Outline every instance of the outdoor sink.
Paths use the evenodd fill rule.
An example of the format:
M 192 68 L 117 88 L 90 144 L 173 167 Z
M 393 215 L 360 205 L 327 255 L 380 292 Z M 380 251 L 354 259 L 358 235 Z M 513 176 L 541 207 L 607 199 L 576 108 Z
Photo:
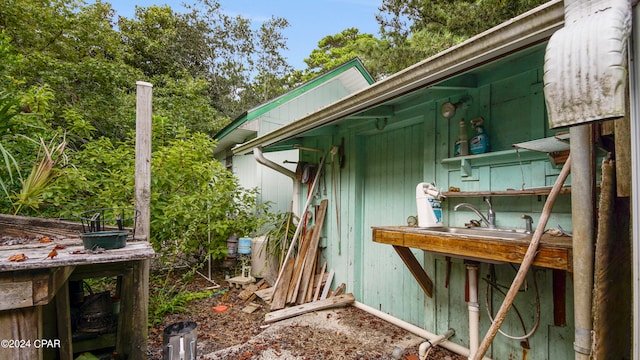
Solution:
M 436 232 L 442 234 L 446 234 L 451 236 L 458 235 L 481 237 L 486 238 L 503 239 L 512 240 L 521 239 L 529 236 L 532 234 L 527 233 L 523 230 L 492 228 L 476 227 L 472 228 L 460 227 L 448 227 L 433 228 L 426 228 L 423 230 Z

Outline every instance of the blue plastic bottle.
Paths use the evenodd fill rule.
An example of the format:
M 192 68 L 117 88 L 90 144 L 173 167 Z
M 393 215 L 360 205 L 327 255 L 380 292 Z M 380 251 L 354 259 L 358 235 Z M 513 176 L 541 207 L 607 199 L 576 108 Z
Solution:
M 489 149 L 489 139 L 486 133 L 483 125 L 484 121 L 483 117 L 478 117 L 472 120 L 471 119 L 471 124 L 474 129 L 475 134 L 472 138 L 469 145 L 470 153 L 473 154 L 481 154 L 487 152 Z

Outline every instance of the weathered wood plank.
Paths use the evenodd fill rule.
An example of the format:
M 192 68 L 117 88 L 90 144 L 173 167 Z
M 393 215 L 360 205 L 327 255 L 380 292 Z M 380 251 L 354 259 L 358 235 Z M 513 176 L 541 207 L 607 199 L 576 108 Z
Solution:
M 336 289 L 332 296 L 338 296 L 343 294 L 346 289 L 346 285 L 345 283 L 341 283 Z
M 326 299 L 300 305 L 268 313 L 265 316 L 265 323 L 273 322 L 304 314 L 312 311 L 316 311 L 336 307 L 342 306 L 355 302 L 355 297 L 351 294 L 342 295 L 333 297 Z
M 152 141 L 152 84 L 144 81 L 136 81 L 136 138 L 135 145 L 136 149 L 135 154 L 135 179 L 134 183 L 135 191 L 134 201 L 136 209 L 140 210 L 140 215 L 136 222 L 136 226 L 135 233 L 148 237 L 150 233 L 150 213 L 151 191 L 151 163 Z
M 72 330 L 71 325 L 70 298 L 68 281 L 65 281 L 61 287 L 59 293 L 56 294 L 56 303 L 57 321 L 58 337 L 61 342 L 61 347 L 59 350 L 59 354 L 60 360 L 73 360 Z
M 255 292 L 255 296 L 256 295 L 262 299 L 263 301 L 267 302 L 271 301 L 275 289 L 273 288 L 275 287 L 271 287 L 263 289 L 262 289 Z
M 46 235 L 77 235 L 82 232 L 82 223 L 64 220 L 44 218 L 27 217 L 14 215 L 0 214 L 0 223 L 2 230 L 2 235 L 8 235 L 9 231 L 17 232 L 21 234 L 31 234 L 35 235 L 39 234 Z
M 320 300 L 324 300 L 327 298 L 333 279 L 334 275 L 334 271 L 335 270 L 331 269 L 328 274 L 326 282 L 321 295 L 320 298 Z
M 21 249 L 17 248 L 5 249 L 5 247 L 0 247 L 0 272 L 20 270 L 39 269 L 89 264 L 93 265 L 107 263 L 124 262 L 134 260 L 142 260 L 151 258 L 155 255 L 151 245 L 147 242 L 127 242 L 126 247 L 119 249 L 107 250 L 101 253 L 86 253 L 82 244 L 79 240 L 72 245 L 69 245 L 62 249 L 57 250 L 58 255 L 52 259 L 46 257 L 55 245 L 42 246 L 38 244 L 34 247 L 25 246 Z M 17 253 L 23 253 L 28 256 L 27 260 L 20 262 L 12 262 L 7 259 Z
M 0 310 L 5 310 L 29 307 L 33 305 L 33 281 L 22 281 L 24 282 L 4 283 L 0 284 Z
M 316 218 L 314 226 L 314 232 L 309 244 L 307 253 L 305 255 L 304 265 L 302 269 L 302 277 L 300 287 L 300 291 L 297 298 L 297 303 L 304 303 L 307 295 L 310 281 L 315 267 L 320 236 L 324 222 L 328 204 L 328 200 L 325 199 L 321 201 L 319 209 L 316 215 Z
M 442 192 L 442 195 L 446 197 L 468 197 L 491 196 L 524 196 L 543 195 L 547 195 L 551 192 L 551 187 L 545 187 L 541 187 L 525 189 L 521 190 L 504 190 L 482 191 L 473 191 L 453 192 L 449 191 L 445 192 Z M 565 186 L 560 190 L 560 194 L 567 194 L 571 193 L 571 186 Z
M 325 272 L 327 264 L 327 261 L 325 260 L 317 277 L 317 280 L 316 289 L 312 300 L 314 301 L 318 300 L 319 294 L 320 294 L 320 290 Z
M 302 270 L 306 259 L 306 254 L 309 248 L 310 240 L 312 237 L 315 230 L 316 232 L 316 227 L 312 226 L 307 232 L 304 236 L 300 248 L 296 257 L 296 261 L 295 265 L 289 286 L 287 298 L 287 303 L 292 303 L 295 301 L 300 284 L 302 274 Z
M 314 284 L 316 268 L 317 268 L 317 261 L 318 260 L 314 261 L 314 265 L 311 271 L 311 274 L 307 283 L 306 298 L 305 296 L 304 302 L 311 302 L 313 297 L 314 288 L 313 284 Z
M 135 360 L 140 360 L 147 359 L 147 355 L 148 325 L 148 308 L 149 298 L 148 294 L 149 280 L 150 260 L 145 260 L 134 262 L 133 269 L 133 277 L 132 282 L 133 286 L 131 294 L 132 302 L 132 313 L 133 327 L 130 329 L 131 341 L 128 359 Z M 126 336 L 126 333 L 123 332 L 122 336 Z M 126 329 L 118 329 L 123 331 Z
M 292 258 L 287 260 L 281 276 L 281 280 L 273 291 L 271 297 L 272 301 L 271 305 L 271 309 L 276 310 L 284 308 L 287 299 L 288 289 L 292 274 L 295 263 L 295 259 Z
M 24 360 L 41 359 L 42 349 L 33 346 L 33 341 L 40 338 L 41 314 L 41 307 L 32 306 L 18 309 L 0 311 L 0 339 L 30 340 L 32 345 L 29 347 L 0 348 L 0 360 Z

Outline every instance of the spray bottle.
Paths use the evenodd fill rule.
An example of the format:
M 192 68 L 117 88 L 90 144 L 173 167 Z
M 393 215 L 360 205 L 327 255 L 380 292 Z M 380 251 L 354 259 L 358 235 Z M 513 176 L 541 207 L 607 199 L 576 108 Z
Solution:
M 416 199 L 418 214 L 418 227 L 442 227 L 442 213 L 441 200 L 443 197 L 439 189 L 432 183 L 427 183 L 423 182 L 418 184 L 416 187 Z
M 483 124 L 484 124 L 484 120 L 482 117 L 478 117 L 471 120 L 471 125 L 474 129 L 475 134 L 472 138 L 469 145 L 471 154 L 481 154 L 487 152 L 489 148 L 489 140 L 488 136 L 485 131 Z
M 455 143 L 454 148 L 454 156 L 462 156 L 469 155 L 469 148 L 466 125 L 464 118 L 461 118 L 459 122 L 459 128 L 458 137 Z

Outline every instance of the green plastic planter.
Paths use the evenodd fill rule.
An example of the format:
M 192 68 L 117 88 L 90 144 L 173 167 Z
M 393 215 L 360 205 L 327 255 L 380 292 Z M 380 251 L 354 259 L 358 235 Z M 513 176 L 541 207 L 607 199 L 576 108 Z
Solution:
M 126 240 L 130 232 L 126 231 L 117 230 L 115 231 L 104 231 L 83 233 L 80 235 L 85 249 L 94 250 L 97 248 L 101 248 L 106 250 L 122 248 L 126 246 Z

